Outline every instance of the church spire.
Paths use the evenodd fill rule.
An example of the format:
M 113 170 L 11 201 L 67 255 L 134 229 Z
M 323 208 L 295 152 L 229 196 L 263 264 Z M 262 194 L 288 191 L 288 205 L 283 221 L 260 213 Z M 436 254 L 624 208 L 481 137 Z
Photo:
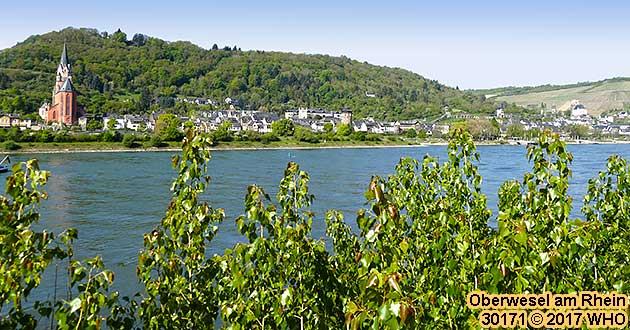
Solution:
M 61 57 L 60 64 L 66 66 L 67 66 L 69 62 L 67 54 L 67 49 L 66 44 L 64 41 L 63 51 Z
M 59 90 L 59 92 L 75 92 L 74 87 L 71 80 L 71 77 L 68 77 L 65 81 L 62 86 Z

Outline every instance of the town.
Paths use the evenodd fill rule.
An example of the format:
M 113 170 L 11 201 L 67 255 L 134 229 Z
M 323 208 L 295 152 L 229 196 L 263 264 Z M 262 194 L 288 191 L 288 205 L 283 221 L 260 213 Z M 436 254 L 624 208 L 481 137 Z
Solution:
M 525 140 L 534 138 L 538 132 L 548 129 L 558 133 L 566 140 L 605 139 L 623 138 L 630 135 L 630 118 L 626 111 L 610 111 L 599 116 L 590 115 L 588 109 L 578 100 L 572 101 L 568 110 L 559 111 L 554 104 L 550 108 L 540 107 L 539 112 L 507 112 L 504 104 L 499 105 L 494 114 L 473 114 L 444 106 L 441 117 L 431 120 L 423 119 L 380 121 L 370 117 L 359 119 L 353 117 L 353 111 L 347 108 L 337 111 L 302 107 L 280 113 L 265 111 L 245 110 L 238 101 L 228 97 L 222 102 L 205 98 L 175 98 L 174 102 L 187 104 L 193 107 L 209 106 L 223 110 L 198 110 L 186 115 L 176 115 L 181 131 L 189 122 L 201 132 L 210 133 L 223 126 L 233 133 L 243 132 L 272 133 L 272 124 L 283 119 L 314 133 L 337 132 L 341 124 L 353 131 L 383 135 L 404 135 L 408 137 L 442 138 L 446 136 L 451 128 L 461 126 L 467 128 L 476 140 Z M 73 82 L 72 68 L 65 43 L 56 74 L 51 103 L 46 102 L 40 107 L 38 120 L 22 118 L 17 114 L 8 113 L 0 114 L 0 128 L 17 128 L 26 133 L 47 130 L 56 132 L 70 129 L 70 134 L 95 133 L 111 130 L 142 133 L 155 131 L 161 112 L 153 112 L 147 115 L 110 113 L 99 116 L 91 114 L 77 104 L 77 92 Z M 377 97 L 372 93 L 366 92 L 366 97 Z M 152 99 L 152 103 L 157 103 L 158 99 Z

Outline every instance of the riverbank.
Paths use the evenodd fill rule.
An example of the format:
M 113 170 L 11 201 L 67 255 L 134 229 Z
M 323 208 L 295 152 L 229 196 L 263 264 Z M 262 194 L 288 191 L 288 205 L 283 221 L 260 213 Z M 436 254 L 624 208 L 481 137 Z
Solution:
M 420 140 L 390 141 L 342 141 L 322 142 L 315 144 L 303 142 L 287 141 L 278 141 L 265 144 L 258 142 L 243 141 L 223 142 L 211 148 L 211 150 L 273 150 L 292 149 L 296 150 L 305 149 L 335 149 L 358 148 L 393 148 L 435 146 L 445 146 L 449 142 L 442 140 L 431 140 L 424 139 Z M 146 148 L 141 146 L 133 148 L 127 148 L 118 142 L 80 142 L 82 143 L 74 142 L 70 143 L 22 143 L 19 150 L 5 150 L 0 152 L 6 154 L 47 154 L 70 153 L 111 153 L 134 152 L 177 152 L 181 150 L 178 142 L 165 143 L 163 147 L 154 147 Z M 475 142 L 477 146 L 484 145 L 488 146 L 499 145 L 526 145 L 529 141 L 511 141 L 500 140 L 496 141 L 479 141 Z M 600 141 L 590 140 L 565 141 L 569 144 L 630 144 L 629 140 Z
M 293 149 L 325 149 L 348 148 L 383 148 L 406 147 L 420 147 L 428 144 L 427 142 L 415 141 L 342 141 L 322 142 L 315 144 L 303 142 L 287 141 L 276 141 L 265 144 L 260 142 L 242 141 L 234 141 L 232 142 L 223 142 L 211 148 L 211 150 L 262 150 Z M 45 154 L 68 153 L 96 153 L 100 152 L 104 153 L 125 152 L 177 152 L 181 150 L 178 142 L 170 142 L 161 147 L 151 147 L 147 148 L 142 146 L 131 148 L 124 147 L 122 143 L 111 142 L 107 143 L 99 142 L 83 142 L 81 143 L 74 142 L 70 143 L 26 143 L 20 144 L 20 149 L 16 150 L 5 150 L 4 153 L 19 154 Z M 435 144 L 447 144 L 444 142 L 435 142 Z

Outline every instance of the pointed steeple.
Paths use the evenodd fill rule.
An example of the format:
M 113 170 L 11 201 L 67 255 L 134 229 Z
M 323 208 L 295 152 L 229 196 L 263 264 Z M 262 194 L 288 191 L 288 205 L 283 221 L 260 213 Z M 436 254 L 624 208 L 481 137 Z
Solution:
M 68 77 L 65 81 L 64 83 L 59 90 L 59 92 L 74 92 L 74 87 L 70 77 Z
M 69 62 L 67 54 L 67 49 L 66 44 L 64 41 L 63 51 L 61 57 L 60 64 L 66 66 L 67 66 Z

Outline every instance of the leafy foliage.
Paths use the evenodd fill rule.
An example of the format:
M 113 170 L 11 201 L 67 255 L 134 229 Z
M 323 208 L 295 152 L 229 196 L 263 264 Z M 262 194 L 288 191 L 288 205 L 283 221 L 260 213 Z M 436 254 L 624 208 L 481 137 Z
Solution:
M 628 206 L 630 201 L 630 167 L 627 161 L 617 156 L 611 156 L 608 161 L 606 171 L 600 172 L 598 177 L 589 180 L 588 190 L 584 200 L 585 204 L 582 210 L 586 217 L 586 222 L 581 224 L 584 231 L 582 241 L 577 243 L 591 247 L 585 257 L 592 261 L 584 270 L 588 281 L 593 283 L 593 290 L 610 290 L 611 287 L 620 292 L 630 292 L 630 284 L 627 279 L 630 271 L 627 261 L 630 256 L 630 250 L 626 247 L 629 238 L 628 221 L 630 217 Z
M 109 294 L 109 289 L 114 280 L 114 272 L 105 269 L 99 256 L 86 260 L 82 263 L 77 261 L 72 261 L 70 265 L 70 272 L 71 278 L 70 282 L 71 288 L 75 288 L 79 294 L 73 300 L 57 302 L 54 315 L 59 329 L 100 329 L 106 324 L 109 328 L 124 329 L 132 329 L 135 323 L 133 312 L 135 308 L 135 301 L 127 309 L 120 304 L 118 292 Z M 122 299 L 129 300 L 127 297 Z
M 406 158 L 398 164 L 395 174 L 384 180 L 378 177 L 372 179 L 365 197 L 372 203 L 370 210 L 359 210 L 357 220 L 360 231 L 359 238 L 352 235 L 348 227 L 341 222 L 338 215 L 328 214 L 329 234 L 334 240 L 337 263 L 345 265 L 340 268 L 342 278 L 348 279 L 348 285 L 353 284 L 345 308 L 347 325 L 353 328 L 389 328 L 412 327 L 443 328 L 452 327 L 465 321 L 470 313 L 465 304 L 466 293 L 475 288 L 477 274 L 483 265 L 480 260 L 490 232 L 487 224 L 490 214 L 486 207 L 486 199 L 480 192 L 481 177 L 472 162 L 478 158 L 470 137 L 461 133 L 449 144 L 449 161 L 441 165 L 432 157 L 426 156 L 421 165 L 418 161 Z
M 352 126 L 348 124 L 339 124 L 337 128 L 336 134 L 341 137 L 346 136 L 348 136 L 352 134 L 353 130 Z
M 228 142 L 233 140 L 234 138 L 232 131 L 230 131 L 231 125 L 232 125 L 231 121 L 224 121 L 218 126 L 216 130 L 211 133 L 212 140 L 215 144 L 219 142 Z
M 249 241 L 245 244 L 238 244 L 227 250 L 221 261 L 222 273 L 217 287 L 220 297 L 221 316 L 228 328 L 237 329 L 299 328 L 304 329 L 327 329 L 343 322 L 343 314 L 340 308 L 340 296 L 333 290 L 339 283 L 335 276 L 329 263 L 329 255 L 322 240 L 314 240 L 310 235 L 313 213 L 303 209 L 309 206 L 313 197 L 309 192 L 307 185 L 310 177 L 294 163 L 289 163 L 285 172 L 277 198 L 280 207 L 264 205 L 264 200 L 268 198 L 263 189 L 257 186 L 250 186 L 245 201 L 246 215 L 237 218 L 238 229 Z
M 139 145 L 136 142 L 136 136 L 133 134 L 125 134 L 123 137 L 122 141 L 123 145 L 127 148 L 133 148 Z
M 282 119 L 272 123 L 271 128 L 272 126 L 272 131 L 275 135 L 280 136 L 290 136 L 294 134 L 294 125 L 292 120 L 288 119 Z
M 21 146 L 14 141 L 13 140 L 9 140 L 4 142 L 4 149 L 9 151 L 13 151 L 21 149 Z
M 527 154 L 533 169 L 520 180 L 506 181 L 499 190 L 498 229 L 488 227 L 491 212 L 480 189 L 482 180 L 476 164 L 480 159 L 470 134 L 462 129 L 452 132 L 447 161 L 441 162 L 427 154 L 421 161 L 409 158 L 401 159 L 394 173 L 386 178 L 373 176 L 365 194 L 368 208 L 357 211 L 356 232 L 335 209 L 326 212 L 326 226 L 332 249 L 327 249 L 325 241 L 310 236 L 314 215 L 309 209 L 313 198 L 308 187 L 310 177 L 294 163 L 288 164 L 274 205 L 261 186 L 249 186 L 245 200 L 245 213 L 235 220 L 244 240 L 219 255 L 209 256 L 208 250 L 225 215 L 222 209 L 214 209 L 200 199 L 209 181 L 206 174 L 211 138 L 188 130 L 182 144 L 182 156 L 172 159 L 178 174 L 171 187 L 173 196 L 160 226 L 144 236 L 144 249 L 139 256 L 137 275 L 144 287 L 139 301 L 109 291 L 114 278 L 98 257 L 79 262 L 70 259 L 76 231 L 70 229 L 57 240 L 50 234 L 29 229 L 40 218 L 35 208 L 46 195 L 37 188 L 46 181 L 49 173 L 38 170 L 36 160 L 15 166 L 7 182 L 7 197 L 0 198 L 0 215 L 7 220 L 0 223 L 0 250 L 2 254 L 0 289 L 0 310 L 9 312 L 0 321 L 2 326 L 35 328 L 38 318 L 24 311 L 23 303 L 53 258 L 69 258 L 70 285 L 76 295 L 65 300 L 35 303 L 36 313 L 54 318 L 59 328 L 180 328 L 209 329 L 219 326 L 226 329 L 408 329 L 480 328 L 475 312 L 466 307 L 466 294 L 477 289 L 498 293 L 605 291 L 629 292 L 628 229 L 630 194 L 630 164 L 617 156 L 610 157 L 606 169 L 590 181 L 582 210 L 586 219 L 570 219 L 571 198 L 568 194 L 572 157 L 556 134 L 542 132 L 536 145 L 529 146 Z
M 26 327 L 34 327 L 36 321 L 34 317 L 24 312 L 23 304 L 32 290 L 39 285 L 43 273 L 47 266 L 56 258 L 64 258 L 68 252 L 53 244 L 55 239 L 53 234 L 46 231 L 36 232 L 31 227 L 39 221 L 39 215 L 37 208 L 42 200 L 47 198 L 46 194 L 37 189 L 48 181 L 49 172 L 40 171 L 37 160 L 32 160 L 27 162 L 14 165 L 12 170 L 14 174 L 7 179 L 6 188 L 6 196 L 0 196 L 0 249 L 1 256 L 0 269 L 0 311 L 8 310 L 7 315 L 0 320 L 3 327 L 15 327 L 19 325 Z
M 163 141 L 174 141 L 181 140 L 182 134 L 179 129 L 181 124 L 180 119 L 176 115 L 172 114 L 162 114 L 157 117 L 155 131 L 155 135 L 159 136 Z
M 0 311 L 8 313 L 0 317 L 0 328 L 36 328 L 39 317 L 26 310 L 33 309 L 42 316 L 54 318 L 59 329 L 81 328 L 98 329 L 106 323 L 109 327 L 120 329 L 131 329 L 134 323 L 133 314 L 134 306 L 131 302 L 126 306 L 121 305 L 116 292 L 109 294 L 109 287 L 115 278 L 111 271 L 103 270 L 104 266 L 99 257 L 82 262 L 71 260 L 73 254 L 72 243 L 77 237 L 77 230 L 69 228 L 56 238 L 54 234 L 46 231 L 33 231 L 32 226 L 40 221 L 37 209 L 42 199 L 47 199 L 47 194 L 38 189 L 48 181 L 49 172 L 40 170 L 37 160 L 30 160 L 13 166 L 13 174 L 7 178 L 6 189 L 7 197 L 0 196 L 0 236 Z M 54 260 L 58 261 L 69 259 L 69 292 L 75 289 L 78 294 L 74 299 L 69 295 L 68 300 L 50 301 L 37 301 L 28 308 L 24 306 L 31 291 L 39 285 L 44 271 Z
M 302 142 L 317 143 L 319 143 L 319 135 L 318 135 L 310 130 L 310 128 L 306 128 L 301 126 L 295 126 L 293 136 L 295 140 Z
M 224 214 L 222 209 L 214 210 L 207 203 L 199 201 L 199 196 L 204 190 L 209 180 L 205 175 L 209 153 L 210 139 L 193 133 L 190 129 L 182 143 L 182 158 L 173 157 L 173 166 L 178 172 L 178 176 L 171 186 L 173 196 L 165 216 L 158 227 L 144 237 L 144 250 L 140 253 L 137 272 L 138 277 L 145 287 L 145 295 L 140 305 L 139 315 L 145 327 L 150 329 L 167 328 L 179 329 L 183 328 L 198 329 L 212 328 L 217 314 L 215 306 L 216 300 L 212 284 L 216 275 L 217 268 L 214 259 L 206 259 L 206 248 L 218 231 L 217 224 L 222 221 Z

